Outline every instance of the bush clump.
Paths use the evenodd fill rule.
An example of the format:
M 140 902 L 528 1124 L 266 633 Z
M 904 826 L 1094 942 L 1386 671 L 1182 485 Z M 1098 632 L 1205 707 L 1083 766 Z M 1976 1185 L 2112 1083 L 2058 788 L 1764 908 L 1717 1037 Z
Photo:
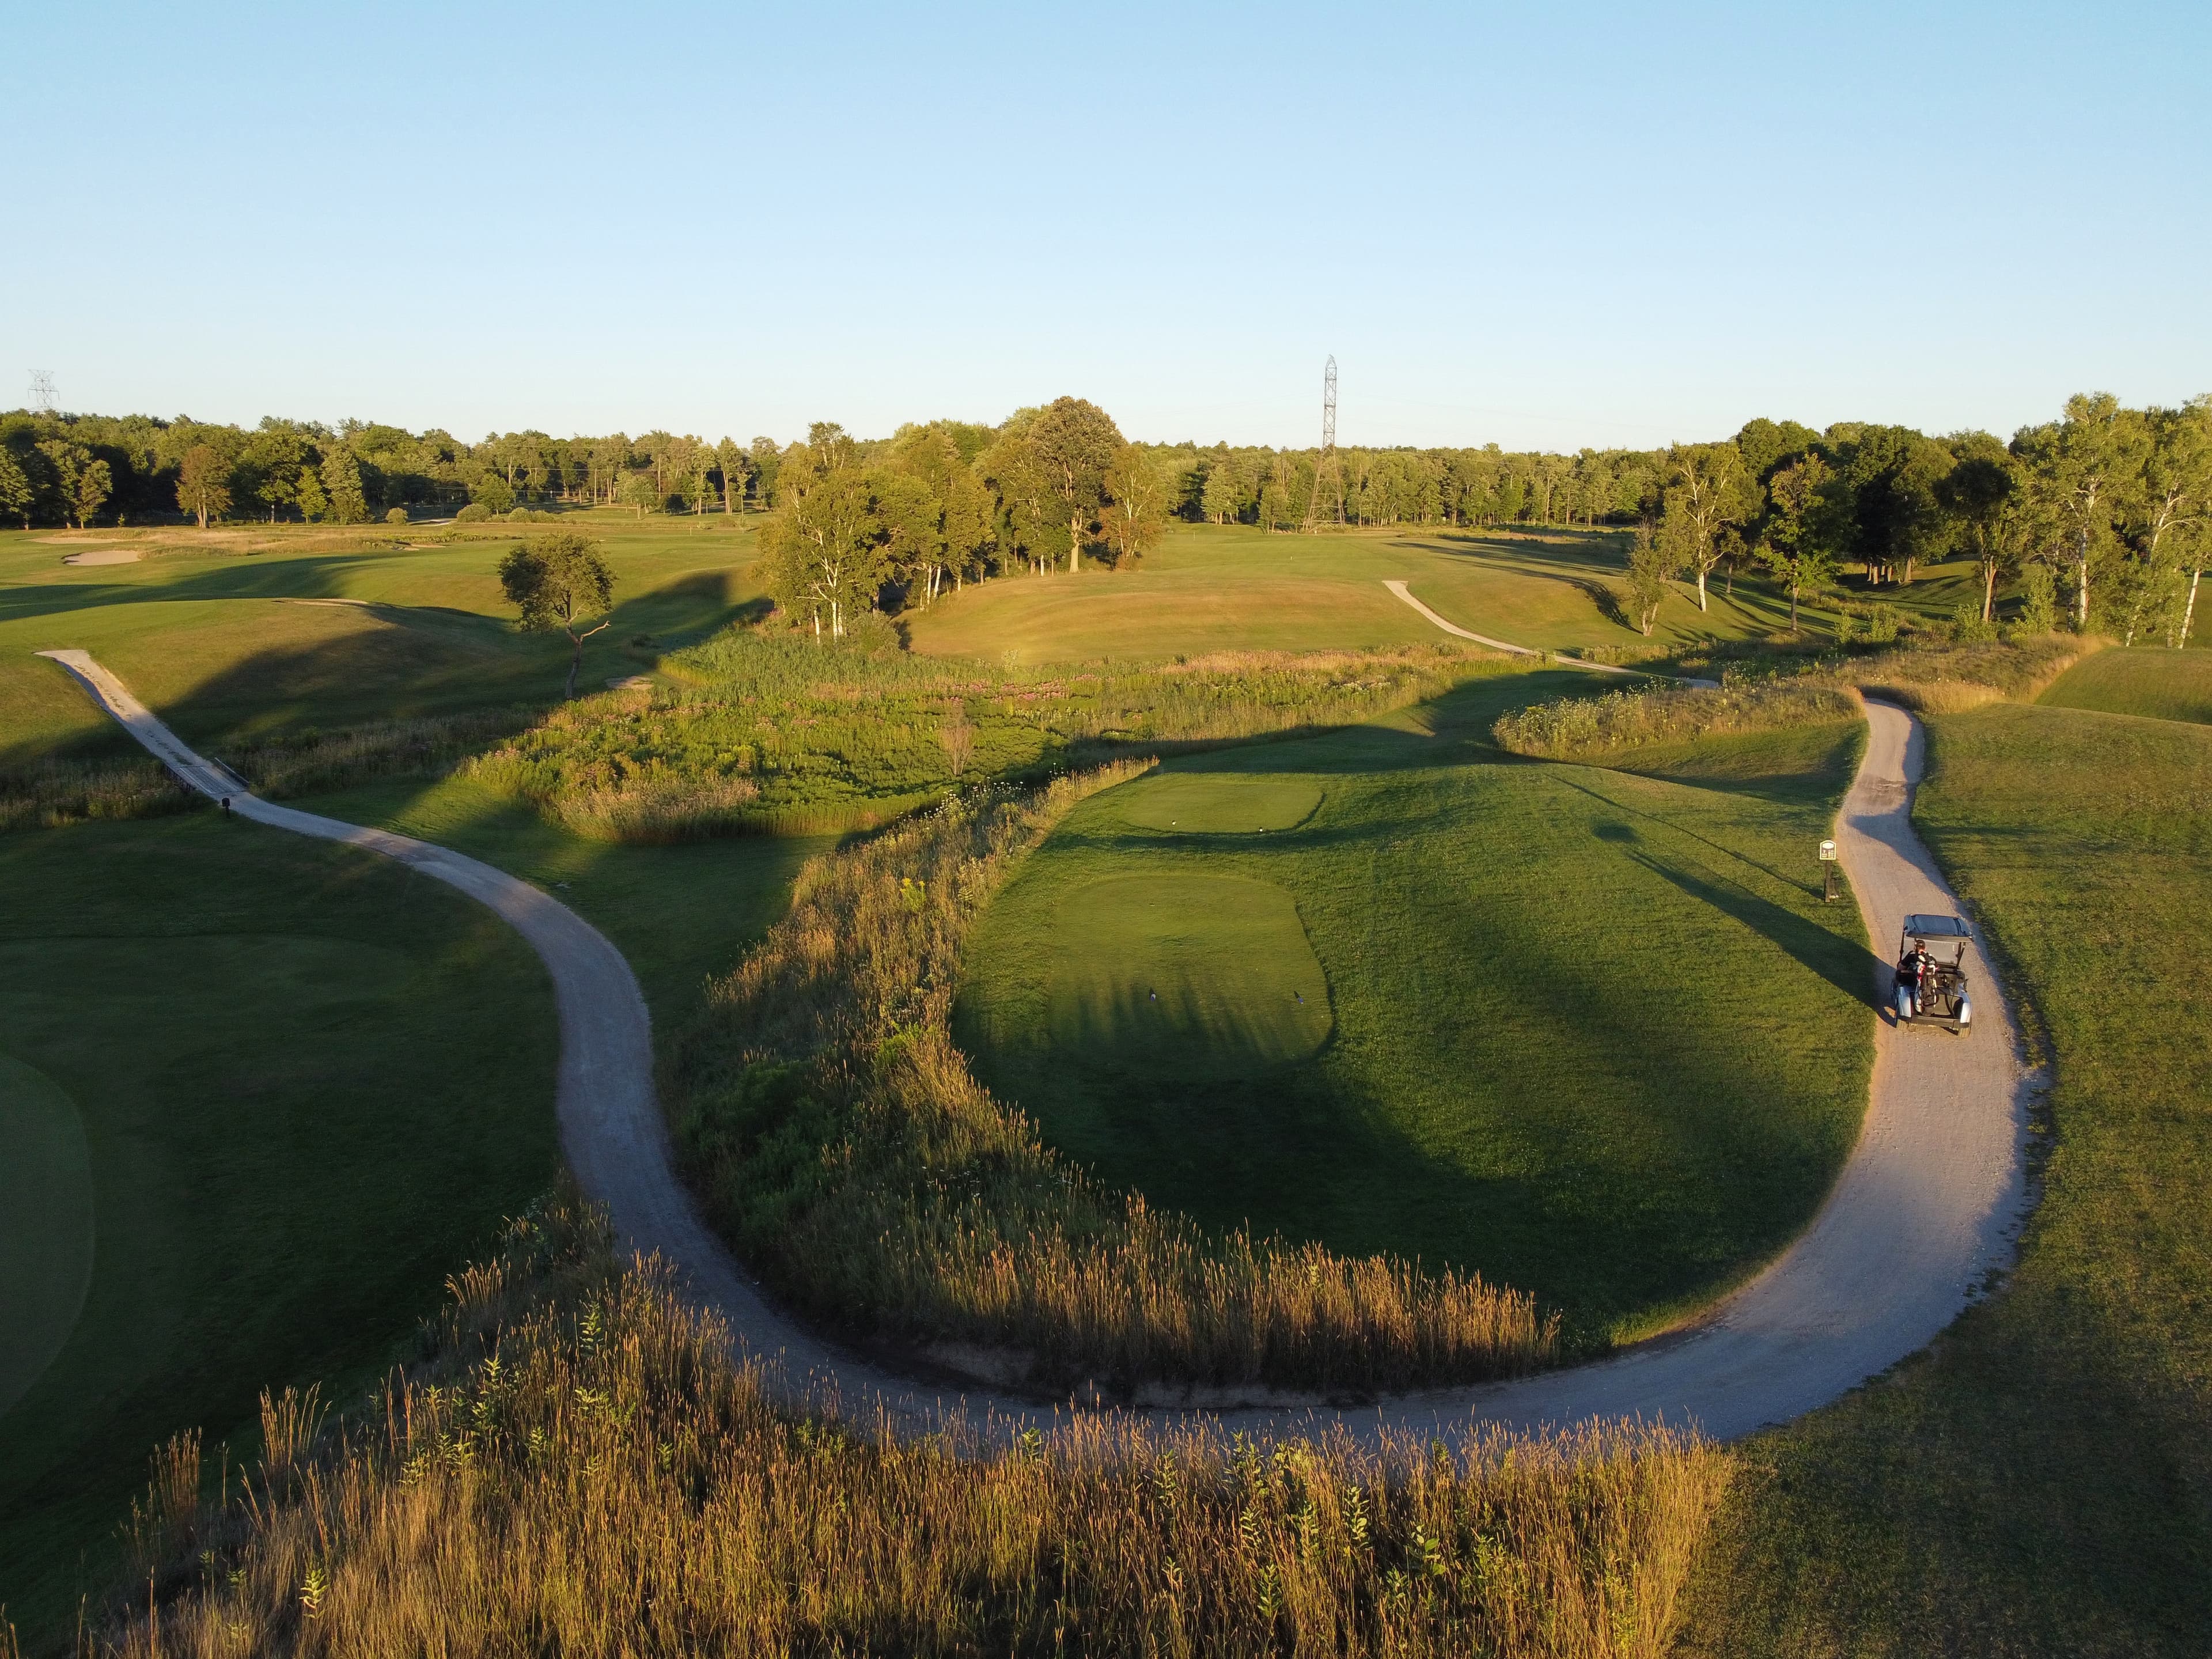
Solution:
M 1714 735 L 1825 724 L 1856 718 L 1861 711 L 1855 694 L 1835 686 L 1796 679 L 1776 679 L 1719 687 L 1666 687 L 1557 700 L 1504 714 L 1492 725 L 1493 739 L 1509 752 L 1544 759 L 1579 760 L 1644 745 L 1680 743 Z

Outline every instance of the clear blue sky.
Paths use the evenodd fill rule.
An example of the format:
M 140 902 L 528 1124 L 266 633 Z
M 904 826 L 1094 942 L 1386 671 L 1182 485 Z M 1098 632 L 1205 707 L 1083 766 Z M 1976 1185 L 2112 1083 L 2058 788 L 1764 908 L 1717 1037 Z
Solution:
M 55 372 L 64 407 L 251 421 L 267 412 L 448 428 L 793 435 L 823 417 L 868 435 L 939 414 L 988 421 L 1066 392 L 1097 400 L 1133 437 L 1310 444 L 1324 356 L 1340 362 L 1343 441 L 1574 448 L 1723 434 L 1753 415 L 2012 430 L 2083 388 L 2170 404 L 2212 386 L 2212 5 L 2192 3 L 1036 7 L 19 4 L 0 15 L 14 144 L 0 264 L 0 406 L 21 401 L 31 368 Z

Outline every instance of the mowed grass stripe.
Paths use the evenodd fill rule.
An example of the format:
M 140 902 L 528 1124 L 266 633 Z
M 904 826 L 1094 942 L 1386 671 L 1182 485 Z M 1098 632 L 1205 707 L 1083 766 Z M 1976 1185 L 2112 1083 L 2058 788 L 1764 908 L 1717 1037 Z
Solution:
M 1725 740 L 1650 760 L 1706 774 L 1705 782 L 1503 762 L 1479 736 L 1492 708 L 1559 676 L 1474 686 L 1408 721 L 1188 761 L 1085 804 L 1012 882 L 971 944 L 956 1028 L 988 1084 L 1034 1115 L 1049 1140 L 1109 1178 L 1221 1227 L 1249 1223 L 1349 1252 L 1389 1250 L 1531 1289 L 1566 1311 L 1581 1341 L 1625 1338 L 1668 1322 L 1741 1278 L 1802 1226 L 1856 1138 L 1870 1057 L 1869 959 L 1848 907 L 1819 904 L 1813 854 L 1859 752 L 1856 726 Z M 1233 1036 L 1203 1052 L 1164 1038 L 1149 938 L 1170 916 L 1231 1031 L 1278 1011 L 1307 941 L 1325 976 L 1334 1033 L 1307 1054 L 1268 1054 Z M 1258 786 L 1320 794 L 1312 814 L 1274 833 L 1194 831 L 1211 788 L 1226 821 Z M 1097 1018 L 1056 1018 L 1048 987 L 1079 976 Z M 1260 892 L 1283 894 L 1277 931 L 1259 940 Z M 1165 790 L 1183 804 L 1164 830 L 1146 792 Z

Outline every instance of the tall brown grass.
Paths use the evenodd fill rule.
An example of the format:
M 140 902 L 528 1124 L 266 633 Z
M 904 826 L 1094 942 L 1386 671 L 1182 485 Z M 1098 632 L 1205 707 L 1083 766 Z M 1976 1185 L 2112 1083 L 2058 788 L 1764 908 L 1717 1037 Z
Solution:
M 0 771 L 0 831 L 59 826 L 79 822 L 141 818 L 189 810 L 198 798 L 157 762 L 149 758 L 130 757 L 118 760 L 78 761 L 52 759 L 24 763 Z
M 1998 701 L 2032 701 L 2078 659 L 2109 642 L 2067 635 L 1972 642 L 1917 639 L 1893 649 L 1856 657 L 1778 649 L 1726 661 L 1721 688 L 1653 688 L 1555 701 L 1506 714 L 1493 725 L 1493 738 L 1508 751 L 1550 759 L 1586 759 L 1633 747 L 1686 741 L 1704 736 L 1823 723 L 1857 716 L 1862 691 L 1926 713 L 1955 713 Z
M 2111 641 L 2091 636 L 2048 635 L 1996 642 L 1914 645 L 1854 660 L 1844 672 L 1869 693 L 1925 713 L 1956 713 L 1996 701 L 2032 702 L 2079 659 L 2108 646 Z
M 338 788 L 386 777 L 442 775 L 474 753 L 526 726 L 532 716 L 527 709 L 502 709 L 362 723 L 326 732 L 316 729 L 222 746 L 222 757 L 262 793 L 280 797 Z
M 1363 1394 L 1516 1374 L 1554 1361 L 1559 1334 L 1528 1297 L 1468 1277 L 1239 1235 L 1220 1237 L 1093 1182 L 1042 1145 L 1030 1120 L 984 1090 L 951 1036 L 948 1022 L 966 930 L 1014 866 L 1080 799 L 1146 769 L 1135 761 L 1060 780 L 1035 794 L 981 790 L 803 871 L 790 914 L 735 972 L 710 987 L 705 1015 L 680 1041 L 669 1089 L 686 1166 L 715 1223 L 781 1294 L 807 1313 L 866 1335 L 925 1347 L 1000 1381 L 1134 1392 L 1151 1383 L 1206 1390 L 1300 1389 Z
M 1052 1432 L 947 1423 L 939 1433 L 900 1435 L 889 1422 L 794 1414 L 760 1371 L 729 1363 L 726 1333 L 681 1304 L 658 1269 L 572 1273 L 570 1294 L 533 1297 L 516 1270 L 496 1263 L 457 1279 L 437 1360 L 305 1449 L 283 1436 L 222 1502 L 191 1510 L 164 1556 L 124 1588 L 82 1650 L 116 1659 L 210 1659 L 232 1655 L 1143 1655 L 1656 1656 L 1668 1644 L 1683 1577 L 1730 1474 L 1726 1455 L 1691 1436 L 1627 1425 L 1522 1441 L 1474 1430 L 1439 1437 L 1231 1439 L 1200 1428 L 1156 1431 L 1125 1419 L 1073 1416 Z M 163 1473 L 148 1508 L 177 1502 L 174 1472 Z

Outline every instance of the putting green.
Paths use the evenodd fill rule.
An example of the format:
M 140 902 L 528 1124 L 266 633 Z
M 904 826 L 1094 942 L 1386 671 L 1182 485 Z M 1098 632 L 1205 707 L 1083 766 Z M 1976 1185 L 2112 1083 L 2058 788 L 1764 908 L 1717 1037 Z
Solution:
M 1121 807 L 1126 822 L 1143 828 L 1191 833 L 1255 833 L 1293 828 L 1312 815 L 1322 801 L 1320 787 L 1304 780 L 1267 775 L 1172 772 L 1161 774 L 1127 787 Z
M 89 1151 L 82 1122 L 70 1096 L 42 1073 L 0 1053 L 0 1416 L 3 1416 L 46 1370 L 76 1325 L 90 1282 L 94 1259 L 94 1210 Z
M 1243 1077 L 1316 1053 L 1333 1025 L 1327 983 L 1289 892 L 1268 882 L 1232 876 L 1163 872 L 1120 877 L 1073 887 L 1051 908 L 1048 968 L 1041 979 L 998 983 L 1001 996 L 974 1011 L 999 1043 L 1023 1047 L 1087 1067 L 1106 1066 L 1134 1077 L 1200 1080 Z

